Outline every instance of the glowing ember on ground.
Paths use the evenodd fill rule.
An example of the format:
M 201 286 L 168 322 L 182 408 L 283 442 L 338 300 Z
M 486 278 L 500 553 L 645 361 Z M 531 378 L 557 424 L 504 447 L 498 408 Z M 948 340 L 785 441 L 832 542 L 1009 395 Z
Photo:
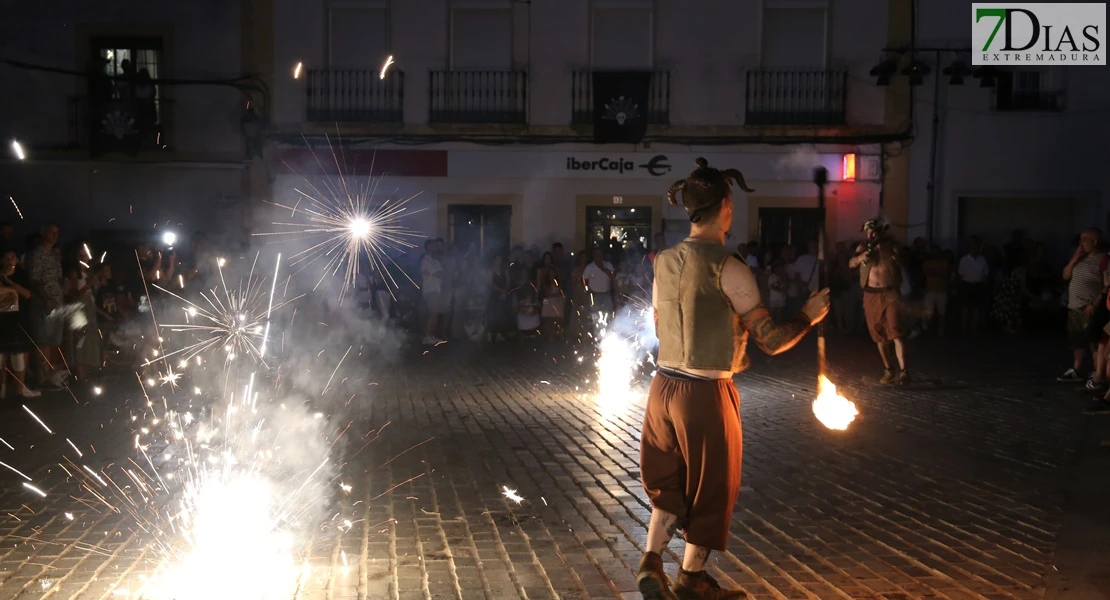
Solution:
M 819 375 L 819 393 L 813 404 L 813 411 L 818 420 L 829 429 L 845 431 L 859 413 L 854 403 L 839 395 L 835 386 L 825 375 Z
M 511 489 L 506 486 L 503 486 L 503 490 L 502 492 L 505 497 L 519 505 L 524 501 L 524 498 L 517 494 L 517 490 Z

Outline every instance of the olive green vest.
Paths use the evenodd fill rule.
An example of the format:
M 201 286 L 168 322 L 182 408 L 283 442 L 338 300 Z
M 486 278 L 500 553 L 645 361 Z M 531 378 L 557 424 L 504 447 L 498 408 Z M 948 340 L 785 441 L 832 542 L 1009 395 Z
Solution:
M 726 260 L 735 254 L 728 247 L 712 242 L 688 238 L 682 242 L 659 253 L 655 260 L 654 298 L 657 315 L 657 336 L 659 340 L 658 365 L 665 368 L 740 372 L 747 367 L 748 361 L 745 352 L 747 335 L 721 286 L 721 275 Z

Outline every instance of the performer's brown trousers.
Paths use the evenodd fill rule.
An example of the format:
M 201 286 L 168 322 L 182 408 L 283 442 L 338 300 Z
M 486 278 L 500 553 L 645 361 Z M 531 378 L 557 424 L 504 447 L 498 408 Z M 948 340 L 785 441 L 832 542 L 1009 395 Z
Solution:
M 643 485 L 653 506 L 678 517 L 678 528 L 684 530 L 686 543 L 717 551 L 725 551 L 732 512 L 740 488 L 742 455 L 742 429 L 739 411 L 740 397 L 732 380 L 687 380 L 656 374 L 651 383 L 641 440 L 640 466 Z

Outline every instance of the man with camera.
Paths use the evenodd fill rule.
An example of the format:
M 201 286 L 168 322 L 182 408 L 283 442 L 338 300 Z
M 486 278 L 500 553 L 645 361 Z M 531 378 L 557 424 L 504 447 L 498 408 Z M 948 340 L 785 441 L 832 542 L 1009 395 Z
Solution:
M 896 242 L 885 235 L 886 229 L 878 220 L 868 220 L 862 227 L 868 239 L 857 247 L 855 255 L 849 262 L 850 268 L 859 268 L 860 284 L 863 289 L 863 305 L 865 318 L 871 337 L 877 345 L 885 371 L 880 383 L 887 384 L 897 383 L 904 384 L 911 382 L 906 366 L 904 342 L 905 335 L 900 289 L 902 285 L 902 267 L 897 261 Z

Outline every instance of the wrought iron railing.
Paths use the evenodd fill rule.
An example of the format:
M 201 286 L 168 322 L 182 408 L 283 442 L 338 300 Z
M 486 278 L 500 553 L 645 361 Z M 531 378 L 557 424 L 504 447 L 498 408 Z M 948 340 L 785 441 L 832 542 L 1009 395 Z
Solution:
M 1055 112 L 1065 110 L 1065 95 L 1063 91 L 1028 90 L 1012 90 L 1008 91 L 998 90 L 994 96 L 994 109 L 1003 112 Z
M 524 124 L 527 120 L 527 73 L 523 71 L 431 71 L 429 90 L 429 123 Z
M 113 139 L 123 142 L 132 150 L 160 150 L 172 147 L 173 136 L 172 123 L 173 101 L 158 97 L 148 103 L 116 100 L 91 101 L 87 96 L 70 96 L 69 101 L 69 146 L 73 148 L 88 148 L 93 144 L 107 140 L 107 144 L 101 143 L 107 152 Z
M 307 120 L 315 122 L 350 122 L 403 123 L 404 85 L 404 72 L 394 69 L 387 71 L 384 78 L 375 70 L 341 69 L 307 70 L 306 100 Z
M 646 111 L 648 125 L 666 125 L 670 123 L 669 114 L 670 92 L 670 71 L 651 71 Z M 592 124 L 594 120 L 594 112 L 595 100 L 593 96 L 593 70 L 575 71 L 572 77 L 572 124 L 579 125 Z
M 806 70 L 753 70 L 746 73 L 746 125 L 832 125 L 845 124 L 848 75 L 846 71 Z

